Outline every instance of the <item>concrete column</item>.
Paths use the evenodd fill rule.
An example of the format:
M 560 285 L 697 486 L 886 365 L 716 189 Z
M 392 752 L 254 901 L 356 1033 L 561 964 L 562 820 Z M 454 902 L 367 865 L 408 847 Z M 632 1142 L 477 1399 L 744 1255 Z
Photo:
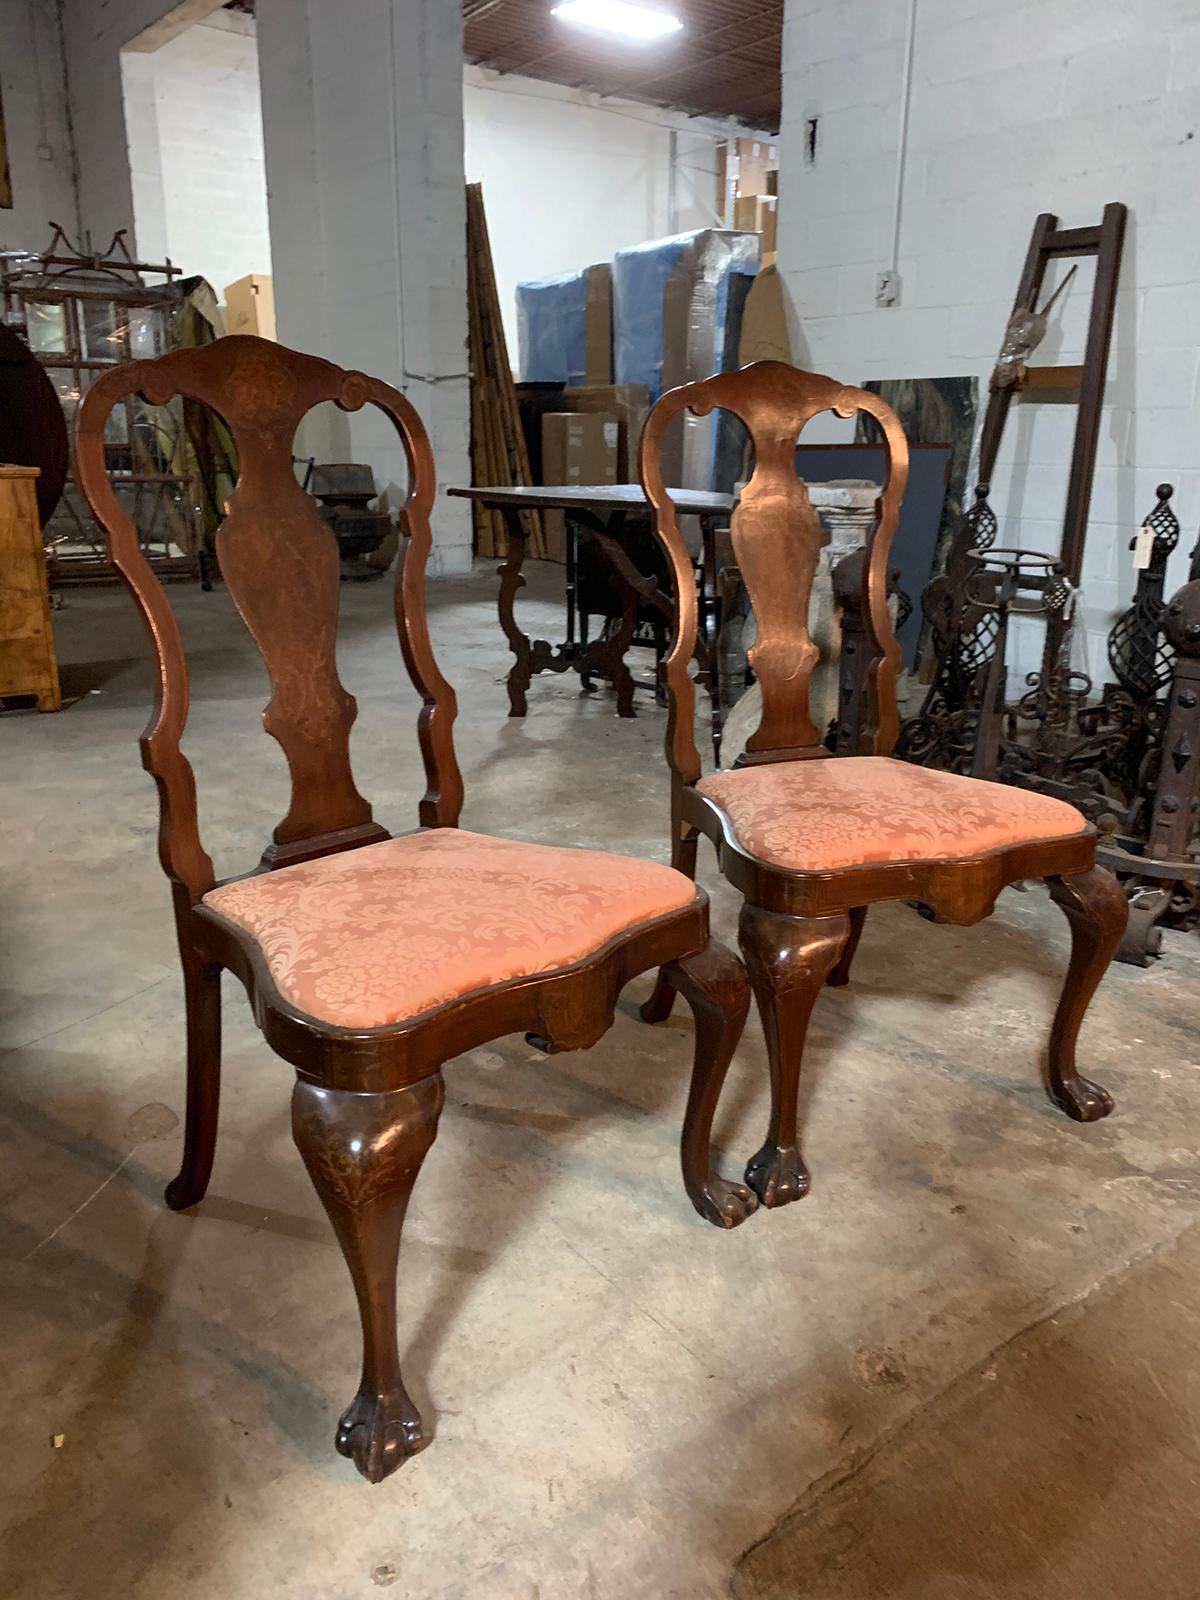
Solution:
M 120 60 L 134 225 L 134 237 L 131 246 L 139 259 L 161 263 L 170 253 L 161 144 L 159 130 L 153 53 L 121 51 Z M 186 273 L 194 270 L 189 262 L 177 262 Z M 224 285 L 214 285 L 219 298 Z
M 0 73 L 3 77 L 3 108 L 11 182 L 11 206 L 0 211 L 0 248 L 41 250 L 49 239 L 51 218 L 74 233 L 76 198 L 72 179 L 73 153 L 69 136 L 58 31 L 53 6 L 0 0 Z
M 441 485 L 469 481 L 464 197 L 463 192 L 461 6 L 437 0 L 260 0 L 257 9 L 267 188 L 279 339 L 383 378 L 408 394 L 429 430 Z M 348 419 L 338 415 L 306 433 L 307 449 L 368 462 L 395 503 L 405 495 L 406 473 L 402 451 L 387 421 L 365 412 Z M 470 524 L 465 505 L 440 496 L 434 515 L 435 571 L 464 571 L 471 565 Z

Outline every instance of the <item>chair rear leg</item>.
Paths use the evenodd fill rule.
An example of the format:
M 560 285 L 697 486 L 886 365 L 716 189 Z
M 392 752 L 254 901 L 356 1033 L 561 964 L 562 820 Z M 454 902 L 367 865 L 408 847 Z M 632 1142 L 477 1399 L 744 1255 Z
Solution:
M 396 1280 L 399 1245 L 409 1198 L 426 1154 L 434 1141 L 444 1098 L 444 1082 L 439 1072 L 407 1088 L 378 1094 L 327 1089 L 298 1078 L 292 1098 L 293 1137 L 336 1233 L 354 1283 L 362 1325 L 363 1365 L 359 1390 L 340 1420 L 334 1445 L 371 1482 L 380 1482 L 428 1443 L 419 1413 L 402 1386 L 396 1328 Z
M 1072 877 L 1053 877 L 1047 880 L 1051 896 L 1067 917 L 1073 934 L 1070 962 L 1052 1026 L 1048 1059 L 1048 1091 L 1055 1104 L 1074 1120 L 1088 1122 L 1101 1119 L 1113 1110 L 1113 1098 L 1103 1087 L 1077 1074 L 1075 1063 L 1076 1044 L 1082 1020 L 1096 988 L 1114 956 L 1128 921 L 1128 901 L 1114 875 L 1100 866 Z
M 653 1024 L 665 1021 L 670 1015 L 674 1002 L 676 990 L 668 975 L 667 966 L 659 970 L 652 996 L 641 1006 L 639 1013 L 643 1021 Z M 699 835 L 696 830 L 682 827 L 676 837 L 672 853 L 672 866 L 694 882 L 696 874 Z
M 851 935 L 850 918 L 844 912 L 809 920 L 773 912 L 745 903 L 740 916 L 739 941 L 760 1011 L 767 1045 L 771 1083 L 771 1116 L 766 1142 L 746 1167 L 746 1180 L 767 1207 L 779 1206 L 801 1198 L 810 1188 L 810 1176 L 798 1149 L 797 1119 L 798 1087 L 807 1027 L 816 998 Z
M 741 1036 L 751 995 L 745 969 L 734 953 L 718 941 L 711 941 L 704 950 L 661 969 L 669 978 L 673 991 L 682 995 L 692 1008 L 695 1027 L 694 1068 L 681 1138 L 681 1160 L 685 1187 L 695 1209 L 705 1219 L 726 1229 L 736 1227 L 757 1209 L 757 1198 L 745 1184 L 722 1179 L 711 1166 L 711 1134 L 713 1119 L 729 1064 Z
M 204 966 L 185 955 L 184 972 L 187 1042 L 187 1075 L 184 1150 L 180 1171 L 167 1187 L 164 1196 L 170 1209 L 182 1210 L 201 1202 L 207 1190 L 214 1160 L 220 1097 L 221 1013 L 220 968 Z
M 849 983 L 852 964 L 864 927 L 868 908 L 864 906 L 851 909 L 849 913 L 850 932 L 838 959 L 825 981 L 827 986 L 844 986 Z

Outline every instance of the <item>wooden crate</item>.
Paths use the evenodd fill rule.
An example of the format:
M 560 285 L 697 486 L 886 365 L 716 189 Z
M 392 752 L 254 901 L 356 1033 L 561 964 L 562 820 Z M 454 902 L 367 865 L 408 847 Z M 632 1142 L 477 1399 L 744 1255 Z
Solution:
M 38 468 L 0 465 L 0 696 L 35 696 L 40 710 L 59 710 L 62 702 L 53 637 L 46 570 L 35 492 Z

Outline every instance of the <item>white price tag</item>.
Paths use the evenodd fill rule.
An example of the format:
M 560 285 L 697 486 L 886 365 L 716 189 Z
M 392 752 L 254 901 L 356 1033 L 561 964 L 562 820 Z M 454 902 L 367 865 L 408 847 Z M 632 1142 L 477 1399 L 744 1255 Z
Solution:
M 1154 529 L 1147 525 L 1143 525 L 1138 531 L 1134 541 L 1134 570 L 1146 570 L 1151 564 L 1155 539 Z

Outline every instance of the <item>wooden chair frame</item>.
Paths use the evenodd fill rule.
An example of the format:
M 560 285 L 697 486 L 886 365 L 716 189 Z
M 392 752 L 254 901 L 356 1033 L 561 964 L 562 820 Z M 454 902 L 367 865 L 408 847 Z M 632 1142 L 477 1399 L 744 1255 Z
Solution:
M 263 872 L 388 839 L 353 782 L 348 753 L 357 704 L 338 679 L 335 655 L 340 573 L 336 542 L 293 473 L 292 450 L 297 424 L 314 405 L 331 401 L 350 413 L 372 403 L 391 419 L 404 446 L 411 475 L 394 593 L 397 628 L 406 668 L 423 701 L 417 726 L 428 788 L 418 807 L 421 827 L 456 827 L 464 793 L 452 738 L 456 697 L 436 665 L 427 628 L 424 588 L 436 478 L 426 431 L 411 404 L 388 384 L 257 338 L 235 335 L 206 347 L 118 367 L 95 382 L 78 410 L 78 479 L 110 542 L 111 555 L 148 628 L 158 668 L 154 713 L 141 741 L 143 762 L 156 781 L 160 799 L 159 857 L 171 885 L 184 981 L 187 1024 L 187 1116 L 182 1167 L 165 1194 L 175 1210 L 197 1205 L 210 1183 L 217 1129 L 220 1069 L 220 973 L 228 969 L 242 982 L 267 1043 L 295 1068 L 293 1136 L 341 1244 L 356 1289 L 363 1334 L 363 1381 L 339 1424 L 335 1446 L 376 1482 L 427 1442 L 420 1418 L 401 1382 L 396 1333 L 396 1264 L 407 1201 L 436 1131 L 444 1096 L 441 1065 L 456 1055 L 513 1031 L 534 1034 L 552 1051 L 586 1048 L 606 1033 L 625 981 L 662 963 L 692 1006 L 696 1021 L 695 1066 L 681 1142 L 684 1182 L 694 1206 L 709 1221 L 732 1228 L 757 1204 L 747 1187 L 717 1178 L 708 1158 L 713 1110 L 748 1007 L 749 985 L 736 955 L 708 938 L 708 900 L 699 889 L 689 906 L 633 927 L 584 960 L 543 975 L 495 984 L 386 1028 L 332 1027 L 296 1010 L 280 993 L 253 938 L 201 903 L 218 881 L 199 835 L 194 771 L 181 749 L 189 702 L 188 675 L 178 620 L 109 484 L 104 457 L 105 418 L 132 393 L 158 405 L 179 393 L 212 406 L 233 430 L 241 467 L 216 543 L 225 584 L 267 664 L 272 692 L 262 722 L 286 753 L 292 781 L 291 805 L 254 871 Z
M 694 878 L 699 835 L 713 840 L 724 876 L 745 896 L 738 933 L 765 1029 L 772 1081 L 772 1108 L 766 1141 L 747 1166 L 746 1180 L 768 1207 L 799 1199 L 810 1186 L 796 1131 L 798 1087 L 805 1034 L 820 986 L 846 984 L 869 904 L 887 900 L 917 901 L 938 921 L 970 925 L 988 916 L 1001 889 L 1021 879 L 1044 878 L 1072 927 L 1071 959 L 1051 1031 L 1046 1077 L 1049 1095 L 1068 1116 L 1087 1122 L 1107 1115 L 1114 1102 L 1105 1090 L 1076 1073 L 1074 1049 L 1085 1009 L 1120 940 L 1128 914 L 1125 896 L 1110 873 L 1095 865 L 1095 829 L 1001 848 L 974 857 L 884 862 L 811 873 L 788 870 L 753 855 L 740 842 L 725 811 L 694 787 L 702 774 L 694 731 L 695 689 L 688 671 L 698 625 L 690 563 L 660 466 L 664 433 L 684 409 L 703 416 L 719 406 L 739 416 L 752 438 L 756 465 L 730 523 L 735 554 L 758 620 L 758 641 L 749 656 L 762 688 L 763 712 L 739 765 L 831 759 L 809 714 L 807 690 L 818 653 L 807 631 L 808 603 L 821 542 L 819 521 L 796 469 L 796 443 L 808 420 L 826 410 L 846 419 L 864 411 L 880 423 L 888 470 L 862 569 L 861 603 L 870 654 L 869 705 L 856 754 L 890 756 L 898 734 L 895 683 L 902 655 L 886 607 L 888 560 L 907 476 L 908 446 L 895 413 L 876 395 L 781 363 L 764 362 L 669 391 L 654 407 L 643 434 L 641 478 L 675 577 L 676 628 L 665 670 L 670 705 L 666 749 L 672 772 L 672 862 Z M 641 1015 L 653 1023 L 669 1014 L 673 998 L 671 975 L 664 972 Z

